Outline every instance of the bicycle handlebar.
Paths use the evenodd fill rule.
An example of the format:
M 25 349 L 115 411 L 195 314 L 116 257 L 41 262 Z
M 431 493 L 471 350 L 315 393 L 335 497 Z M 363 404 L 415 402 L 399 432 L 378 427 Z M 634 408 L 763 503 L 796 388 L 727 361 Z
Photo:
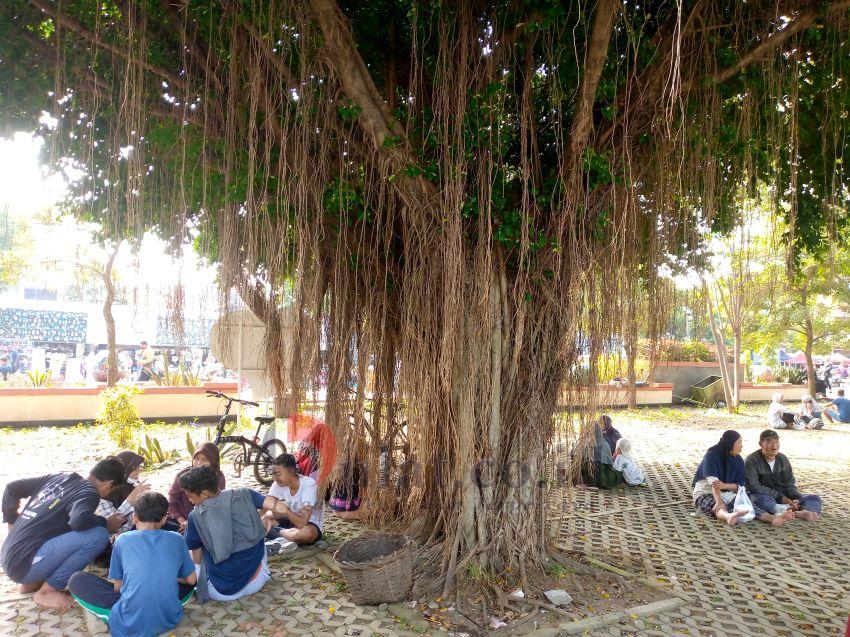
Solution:
M 206 390 L 206 394 L 210 397 L 214 397 L 223 399 L 227 400 L 231 402 L 235 402 L 240 403 L 247 406 L 259 407 L 260 405 L 258 403 L 245 400 L 225 395 L 221 392 L 213 390 Z

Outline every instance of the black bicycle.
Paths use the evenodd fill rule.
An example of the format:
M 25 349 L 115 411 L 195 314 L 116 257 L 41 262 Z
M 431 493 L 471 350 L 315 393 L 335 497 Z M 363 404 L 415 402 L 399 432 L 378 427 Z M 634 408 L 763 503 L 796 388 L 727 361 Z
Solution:
M 271 423 L 276 419 L 272 416 L 256 416 L 255 419 L 258 423 L 257 429 L 253 437 L 249 439 L 244 436 L 224 435 L 226 421 L 228 417 L 233 403 L 239 403 L 246 406 L 260 407 L 258 403 L 231 397 L 217 391 L 207 390 L 208 396 L 226 400 L 225 409 L 217 425 L 214 442 L 220 449 L 223 444 L 232 443 L 241 446 L 241 451 L 233 456 L 234 465 L 238 475 L 245 467 L 253 466 L 254 476 L 259 483 L 266 486 L 270 485 L 273 480 L 273 467 L 274 459 L 280 454 L 286 452 L 286 445 L 275 437 L 259 445 L 261 427 Z

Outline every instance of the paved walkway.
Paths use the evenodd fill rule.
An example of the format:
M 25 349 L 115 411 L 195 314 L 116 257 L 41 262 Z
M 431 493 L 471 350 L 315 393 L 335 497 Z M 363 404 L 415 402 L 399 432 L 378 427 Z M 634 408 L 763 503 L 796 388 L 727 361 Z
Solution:
M 594 631 L 592 635 L 689 635 L 710 637 L 763 635 L 819 637 L 843 633 L 850 610 L 850 582 L 847 551 L 850 529 L 850 427 L 829 431 L 781 432 L 782 451 L 790 457 L 801 491 L 823 495 L 825 512 L 818 523 L 793 522 L 779 529 L 755 522 L 733 528 L 694 512 L 689 496 L 692 476 L 703 451 L 718 440 L 723 428 L 690 430 L 685 423 L 675 428 L 656 426 L 651 421 L 622 423 L 614 413 L 616 427 L 631 440 L 649 475 L 650 487 L 609 492 L 574 490 L 564 498 L 565 514 L 559 535 L 560 547 L 586 553 L 629 571 L 646 575 L 669 588 L 692 597 L 693 602 L 674 611 L 643 620 L 637 619 Z M 741 429 L 745 454 L 756 449 L 761 425 L 752 421 L 750 429 Z
M 564 509 L 558 541 L 563 548 L 588 553 L 607 563 L 649 577 L 673 591 L 688 595 L 693 601 L 671 612 L 592 630 L 594 636 L 658 635 L 818 637 L 842 633 L 850 608 L 850 579 L 846 552 L 850 528 L 850 427 L 818 432 L 783 432 L 781 449 L 791 458 L 802 490 L 822 494 L 826 512 L 819 523 L 793 522 L 778 530 L 756 522 L 732 528 L 694 513 L 688 496 L 692 474 L 703 451 L 717 440 L 730 419 L 695 410 L 679 420 L 660 410 L 637 413 L 614 413 L 615 425 L 631 439 L 650 476 L 650 488 L 602 492 L 575 490 L 562 495 Z M 340 577 L 309 551 L 301 550 L 289 556 L 275 558 L 271 564 L 273 578 L 259 594 L 234 603 L 191 604 L 175 635 L 244 635 L 275 637 L 286 635 L 417 635 L 384 610 L 353 605 Z M 86 469 L 101 452 L 91 430 L 69 431 L 79 455 L 55 454 L 55 446 L 36 444 L 52 432 L 33 432 L 26 437 L 27 457 L 19 456 L 20 433 L 0 444 L 0 483 L 50 465 L 53 470 Z M 39 610 L 28 596 L 19 595 L 6 577 L 0 577 L 0 635 L 88 635 L 82 612 L 78 607 L 64 613 Z M 328 516 L 327 528 L 330 547 L 360 532 L 361 526 Z M 761 423 L 753 418 L 739 417 L 731 419 L 744 436 L 745 452 L 756 449 Z M 167 489 L 176 467 L 153 474 L 150 482 L 159 490 Z M 254 484 L 247 474 L 242 480 L 231 478 L 232 467 L 226 465 L 229 486 Z M 665 425 L 655 424 L 653 418 L 665 418 Z
M 341 577 L 317 558 L 314 550 L 302 549 L 295 553 L 270 559 L 272 580 L 257 594 L 232 603 L 209 603 L 203 606 L 194 601 L 187 606 L 184 619 L 172 634 L 178 636 L 248 635 L 252 636 L 281 637 L 286 635 L 323 636 L 412 636 L 418 634 L 408 630 L 386 611 L 373 607 L 356 606 L 351 601 Z M 19 595 L 4 576 L 0 581 L 0 635 L 31 636 L 53 635 L 78 636 L 90 634 L 81 610 L 76 606 L 64 613 L 39 609 L 28 595 Z M 327 527 L 334 544 L 359 532 L 357 525 L 331 519 Z

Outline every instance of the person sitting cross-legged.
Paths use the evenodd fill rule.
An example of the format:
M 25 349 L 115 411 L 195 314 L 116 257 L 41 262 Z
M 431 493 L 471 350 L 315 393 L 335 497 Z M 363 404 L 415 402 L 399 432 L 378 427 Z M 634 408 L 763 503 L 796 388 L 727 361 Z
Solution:
M 195 562 L 200 564 L 197 588 L 197 598 L 202 604 L 211 599 L 218 601 L 232 601 L 259 591 L 271 577 L 267 562 L 264 541 L 266 529 L 257 510 L 264 509 L 282 517 L 287 511 L 287 507 L 276 499 L 247 488 L 230 489 L 219 491 L 219 474 L 211 466 L 192 467 L 180 476 L 180 483 L 194 507 L 189 516 L 185 532 L 185 540 Z
M 71 577 L 68 587 L 74 599 L 86 610 L 108 623 L 111 634 L 117 637 L 151 637 L 173 629 L 183 617 L 183 607 L 191 598 L 197 578 L 194 565 L 183 537 L 176 532 L 161 530 L 167 518 L 168 501 L 161 493 L 147 492 L 136 499 L 133 516 L 136 530 L 123 533 L 116 539 L 107 580 L 88 572 L 77 572 Z
M 845 424 L 850 423 L 850 401 L 845 397 L 843 389 L 838 389 L 836 393 L 836 397 L 832 399 L 830 403 L 823 408 L 823 419 L 830 423 L 838 422 Z
M 115 457 L 109 457 L 97 462 L 86 479 L 75 473 L 52 474 L 10 482 L 3 491 L 2 504 L 3 521 L 9 524 L 9 534 L 3 544 L 0 563 L 6 575 L 19 584 L 21 593 L 35 593 L 34 601 L 42 607 L 67 608 L 73 604 L 71 597 L 64 591 L 72 574 L 83 569 L 107 547 L 110 537 L 124 522 L 125 518 L 117 513 L 105 518 L 95 514 L 100 501 L 125 482 L 125 468 Z M 29 498 L 23 510 L 17 513 L 22 498 Z
M 801 430 L 805 428 L 804 424 L 798 420 L 795 413 L 784 404 L 784 395 L 780 392 L 775 392 L 772 396 L 772 400 L 768 409 L 767 416 L 768 424 L 774 429 L 794 429 Z
M 811 521 L 817 520 L 821 512 L 822 506 L 821 498 L 816 495 L 804 495 L 797 489 L 793 472 L 788 458 L 778 451 L 780 447 L 779 436 L 774 430 L 766 430 L 761 433 L 759 440 L 760 449 L 750 454 L 745 461 L 746 486 L 754 505 L 763 510 L 777 514 L 792 510 L 795 518 Z
M 743 445 L 742 437 L 737 431 L 727 430 L 723 434 L 719 442 L 708 449 L 698 467 L 693 482 L 693 496 L 694 506 L 708 516 L 724 521 L 731 526 L 736 524 L 750 512 L 746 510 L 740 511 L 735 510 L 735 501 L 738 490 L 745 485 L 745 464 L 740 455 Z M 793 511 L 786 511 L 778 515 L 760 508 L 756 503 L 752 502 L 755 519 L 779 527 L 795 517 Z
M 817 401 L 809 394 L 804 394 L 801 398 L 801 402 L 798 414 L 798 418 L 804 425 L 806 429 L 823 429 L 823 421 L 822 419 L 823 411 Z
M 264 517 L 264 521 L 269 531 L 269 537 L 273 539 L 279 537 L 299 545 L 311 545 L 321 539 L 323 523 L 323 504 L 318 497 L 318 488 L 315 480 L 307 476 L 299 475 L 297 471 L 297 461 L 293 455 L 284 452 L 275 459 L 273 468 L 274 480 L 268 494 L 282 501 L 285 510 L 282 516 L 274 512 L 267 512 Z M 285 549 L 289 547 L 284 544 L 281 548 Z

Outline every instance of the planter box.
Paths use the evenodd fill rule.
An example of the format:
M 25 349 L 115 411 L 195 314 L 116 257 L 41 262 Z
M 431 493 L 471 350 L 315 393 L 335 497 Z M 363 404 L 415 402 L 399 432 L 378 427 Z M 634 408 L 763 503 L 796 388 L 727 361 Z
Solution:
M 636 394 L 636 405 L 671 405 L 673 397 L 673 385 L 669 383 L 653 383 L 649 385 L 638 387 Z M 628 406 L 629 388 L 603 384 L 597 386 L 598 403 L 603 406 Z M 587 394 L 588 388 L 577 387 L 562 392 L 560 403 L 561 407 L 580 406 L 584 403 L 584 398 Z
M 721 376 L 720 366 L 718 362 L 688 362 L 673 361 L 669 362 L 659 362 L 654 365 L 650 378 L 653 382 L 673 384 L 673 403 L 679 403 L 686 402 L 690 397 L 692 386 L 709 376 Z M 743 366 L 739 366 L 739 375 L 743 379 Z
M 99 395 L 106 385 L 93 387 L 71 388 L 0 388 L 0 425 L 76 424 L 93 421 L 100 407 Z M 190 419 L 209 420 L 216 419 L 220 410 L 219 401 L 207 397 L 206 390 L 211 389 L 234 394 L 237 389 L 236 383 L 208 383 L 201 387 L 175 387 L 143 386 L 143 393 L 134 398 L 142 418 L 148 420 Z
M 789 401 L 800 400 L 802 396 L 809 393 L 807 385 L 796 385 L 779 383 L 765 384 L 760 384 L 742 383 L 740 389 L 740 400 L 743 402 L 771 402 L 773 393 L 778 391 L 783 393 L 785 401 Z

